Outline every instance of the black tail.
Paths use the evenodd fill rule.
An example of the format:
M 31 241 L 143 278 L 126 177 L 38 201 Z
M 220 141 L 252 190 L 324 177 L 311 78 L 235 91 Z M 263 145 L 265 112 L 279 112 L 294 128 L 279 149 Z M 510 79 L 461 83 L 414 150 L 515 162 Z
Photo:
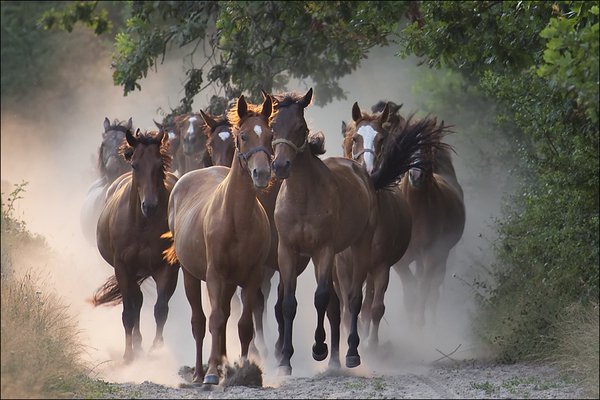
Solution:
M 96 306 L 103 305 L 115 306 L 122 302 L 122 295 L 115 275 L 110 276 L 103 285 L 97 289 L 90 301 L 92 305 Z M 137 281 L 139 286 L 148 276 L 138 276 Z
M 440 141 L 444 136 L 451 133 L 448 126 L 444 126 L 443 121 L 438 127 L 436 118 L 433 119 L 428 117 L 422 119 L 413 124 L 411 120 L 414 114 L 409 117 L 404 127 L 396 127 L 396 130 L 391 133 L 388 143 L 384 146 L 381 162 L 378 169 L 372 173 L 371 178 L 376 190 L 389 189 L 395 186 L 400 180 L 405 172 L 414 167 L 423 167 L 424 160 L 417 157 L 419 150 L 427 150 L 431 147 L 449 149 L 449 145 Z

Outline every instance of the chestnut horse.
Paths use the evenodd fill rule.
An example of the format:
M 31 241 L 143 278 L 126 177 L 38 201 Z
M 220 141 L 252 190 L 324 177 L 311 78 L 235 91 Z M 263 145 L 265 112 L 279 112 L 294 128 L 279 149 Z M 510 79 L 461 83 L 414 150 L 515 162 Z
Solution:
M 347 301 L 351 315 L 351 326 L 348 341 L 349 347 L 346 357 L 346 366 L 350 368 L 360 365 L 358 350 L 359 339 L 357 323 L 362 301 L 362 286 L 371 262 L 371 245 L 377 219 L 377 204 L 376 191 L 393 186 L 411 166 L 411 154 L 431 141 L 418 126 L 396 138 L 405 146 L 390 146 L 378 171 L 370 176 L 358 162 L 340 157 L 333 157 L 322 160 L 316 156 L 323 153 L 323 134 L 310 136 L 303 111 L 312 101 L 312 88 L 304 96 L 293 93 L 273 96 L 275 111 L 271 121 L 274 137 L 273 143 L 275 156 L 273 166 L 276 177 L 284 180 L 277 198 L 274 217 L 279 237 L 278 262 L 280 273 L 280 290 L 275 312 L 279 327 L 279 336 L 275 350 L 281 351 L 280 374 L 291 375 L 290 359 L 294 351 L 292 344 L 292 326 L 297 307 L 295 294 L 297 279 L 312 258 L 316 275 L 315 307 L 317 311 L 317 325 L 312 353 L 315 360 L 320 361 L 327 357 L 328 349 L 325 341 L 324 318 L 326 310 L 332 331 L 330 367 L 339 367 L 339 326 L 340 322 L 339 301 L 333 286 L 332 273 L 335 253 L 351 247 L 353 263 L 351 271 L 344 271 L 353 277 Z
M 102 141 L 99 148 L 97 166 L 100 176 L 90 185 L 80 213 L 81 228 L 84 236 L 91 245 L 96 245 L 96 229 L 99 216 L 105 203 L 106 193 L 109 186 L 117 177 L 129 171 L 129 166 L 119 153 L 119 148 L 125 141 L 125 132 L 132 129 L 132 121 L 131 117 L 127 122 L 121 122 L 114 120 L 112 124 L 109 119 L 105 118 L 103 123 L 104 131 L 102 134 Z
M 413 221 L 412 238 L 405 255 L 394 267 L 403 282 L 405 304 L 411 317 L 416 319 L 417 326 L 423 326 L 425 322 L 425 310 L 429 306 L 434 316 L 439 296 L 440 287 L 445 277 L 447 260 L 451 249 L 455 246 L 462 236 L 465 224 L 465 209 L 462 189 L 457 180 L 451 157 L 450 148 L 447 144 L 420 151 L 418 155 L 420 166 L 411 168 L 400 184 L 402 192 L 409 205 Z M 428 125 L 428 130 L 445 129 L 442 121 L 441 128 L 436 126 L 437 120 L 431 120 Z M 414 260 L 416 264 L 415 276 L 408 267 Z
M 255 336 L 251 345 L 251 351 L 258 353 L 258 349 L 254 347 L 255 342 L 261 348 L 260 352 L 265 356 L 267 352 L 264 337 L 263 321 L 264 311 L 264 306 L 270 292 L 271 285 L 270 281 L 276 270 L 278 270 L 277 263 L 277 232 L 275 226 L 273 217 L 275 202 L 281 182 L 277 180 L 273 180 L 268 189 L 260 191 L 256 194 L 268 215 L 271 228 L 271 249 L 267 258 L 265 274 L 253 313 L 255 329 Z M 231 127 L 226 115 L 222 116 L 212 116 L 201 110 L 200 113 L 205 122 L 205 133 L 208 138 L 207 145 L 207 149 L 212 161 L 213 165 L 231 166 L 234 153 L 234 141 L 231 132 Z M 234 303 L 239 301 L 237 296 L 233 296 Z M 264 93 L 265 97 L 268 95 Z
M 108 189 L 106 204 L 100 216 L 97 227 L 97 244 L 100 254 L 115 269 L 115 275 L 108 279 L 105 284 L 96 291 L 93 300 L 94 305 L 123 303 L 122 321 L 125 329 L 126 340 L 124 358 L 127 363 L 133 360 L 135 353 L 141 350 L 140 315 L 143 299 L 139 284 L 151 275 L 156 283 L 158 296 L 154 309 L 156 324 L 156 332 L 152 348 L 160 346 L 163 341 L 163 330 L 168 314 L 168 303 L 176 287 L 179 269 L 179 265 L 170 265 L 162 258 L 162 252 L 169 247 L 169 242 L 161 238 L 161 234 L 167 230 L 167 208 L 169 195 L 177 179 L 174 175 L 168 172 L 171 160 L 168 150 L 168 139 L 164 132 L 149 132 L 141 133 L 139 128 L 134 136 L 130 131 L 126 131 L 126 145 L 122 147 L 123 154 L 130 163 L 132 170 L 118 178 Z
M 250 342 L 253 336 L 252 310 L 263 278 L 264 264 L 269 252 L 271 232 L 267 215 L 257 196 L 257 192 L 267 187 L 271 179 L 272 135 L 268 122 L 272 109 L 271 99 L 267 96 L 261 106 L 248 105 L 242 95 L 227 116 L 232 124 L 235 143 L 234 159 L 231 167 L 213 166 L 188 172 L 179 180 L 172 193 L 169 202 L 169 232 L 163 236 L 173 238 L 173 246 L 164 254 L 170 261 L 179 260 L 183 270 L 186 295 L 192 309 L 192 330 L 196 345 L 196 360 L 193 381 L 198 384 L 204 375 L 204 384 L 218 384 L 218 365 L 222 364 L 226 356 L 225 329 L 230 312 L 230 301 L 238 285 L 242 287 L 243 310 L 238 325 L 242 358 L 247 357 Z M 202 351 L 206 320 L 202 307 L 201 280 L 206 281 L 211 307 L 209 329 L 212 336 L 212 344 L 206 375 L 203 374 Z
M 411 237 L 412 221 L 409 207 L 402 194 L 398 185 L 386 190 L 376 191 L 377 203 L 377 221 L 371 245 L 371 268 L 367 273 L 365 297 L 361 311 L 361 321 L 364 328 L 363 333 L 369 337 L 369 344 L 375 347 L 378 343 L 379 324 L 385 312 L 384 297 L 389 281 L 390 268 L 404 255 Z M 391 110 L 396 113 L 397 108 L 392 108 L 386 104 L 379 114 L 362 113 L 356 101 L 352 108 L 352 121 L 342 133 L 344 137 L 343 146 L 344 156 L 359 162 L 369 174 L 379 165 L 385 145 L 393 145 L 393 135 L 388 132 L 389 125 L 388 120 Z M 351 283 L 348 274 L 340 273 L 337 276 L 345 324 L 348 329 L 349 323 L 348 307 L 344 304 Z M 350 270 L 352 263 L 352 254 L 349 248 L 336 255 L 336 269 L 341 272 Z M 369 327 L 372 319 L 373 325 L 369 334 Z

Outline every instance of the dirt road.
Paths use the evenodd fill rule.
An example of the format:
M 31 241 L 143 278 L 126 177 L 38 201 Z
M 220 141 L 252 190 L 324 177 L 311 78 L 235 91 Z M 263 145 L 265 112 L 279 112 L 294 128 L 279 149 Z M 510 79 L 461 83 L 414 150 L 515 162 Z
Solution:
M 561 376 L 551 367 L 542 365 L 524 364 L 503 365 L 474 361 L 453 362 L 449 361 L 441 365 L 417 368 L 413 366 L 393 374 L 373 373 L 365 370 L 345 371 L 335 374 L 324 372 L 312 376 L 280 378 L 276 376 L 263 375 L 263 388 L 254 388 L 239 386 L 195 387 L 183 384 L 178 387 L 159 385 L 147 381 L 140 384 L 123 383 L 110 385 L 110 392 L 103 398 L 154 398 L 158 399 L 177 398 L 290 398 L 322 399 L 331 398 L 346 398 L 350 399 L 367 398 L 522 398 L 585 398 L 585 393 L 576 383 Z

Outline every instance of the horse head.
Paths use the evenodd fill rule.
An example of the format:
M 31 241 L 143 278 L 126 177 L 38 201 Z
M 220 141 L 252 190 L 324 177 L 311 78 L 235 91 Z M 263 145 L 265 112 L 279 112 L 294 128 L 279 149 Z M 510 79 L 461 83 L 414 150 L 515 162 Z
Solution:
M 206 166 L 204 160 L 207 151 L 206 144 L 208 138 L 203 128 L 202 118 L 200 114 L 193 113 L 186 117 L 181 124 L 181 131 L 183 139 L 183 153 L 189 161 L 189 165 L 187 166 L 187 170 L 202 168 Z
M 115 120 L 112 124 L 106 116 L 103 124 L 104 130 L 102 137 L 102 142 L 99 149 L 98 166 L 101 174 L 108 182 L 112 182 L 119 176 L 128 171 L 128 166 L 119 153 L 119 149 L 125 141 L 125 133 L 132 128 L 132 117 L 126 123 Z
M 241 166 L 249 172 L 254 185 L 258 188 L 264 188 L 268 186 L 271 178 L 271 169 L 272 149 L 271 142 L 273 138 L 273 133 L 269 125 L 269 121 L 272 111 L 272 101 L 270 96 L 264 94 L 264 100 L 261 106 L 257 106 L 246 102 L 243 95 L 238 98 L 237 104 L 228 112 L 228 118 L 231 122 L 235 143 L 236 155 Z
M 226 115 L 218 117 L 215 117 L 205 113 L 201 109 L 200 113 L 205 123 L 205 134 L 208 138 L 207 145 L 207 150 L 211 158 L 213 165 L 231 166 L 234 155 L 234 140 L 232 134 L 232 128 Z
M 343 147 L 345 156 L 358 162 L 364 166 L 370 175 L 378 165 L 381 157 L 383 145 L 390 132 L 384 126 L 388 120 L 390 109 L 388 104 L 386 103 L 381 113 L 373 114 L 363 113 L 356 101 L 352 108 L 352 115 L 353 123 L 346 125 L 345 122 L 342 126 L 344 137 Z
M 294 95 L 296 94 L 273 95 L 275 112 L 271 120 L 271 126 L 273 130 L 274 139 L 272 143 L 274 150 L 274 155 L 273 168 L 278 179 L 284 179 L 289 178 L 292 163 L 298 154 L 303 152 L 307 148 L 309 130 L 304 117 L 304 109 L 310 104 L 313 92 L 311 88 L 304 96 Z
M 170 167 L 171 158 L 168 147 L 169 147 L 168 137 L 164 131 L 147 131 L 143 133 L 138 128 L 135 134 L 127 130 L 126 137 L 127 146 L 122 149 L 125 158 L 131 163 L 133 185 L 137 192 L 142 214 L 146 217 L 152 216 L 159 207 L 161 201 L 165 200 L 164 194 L 165 190 L 164 182 L 167 171 Z

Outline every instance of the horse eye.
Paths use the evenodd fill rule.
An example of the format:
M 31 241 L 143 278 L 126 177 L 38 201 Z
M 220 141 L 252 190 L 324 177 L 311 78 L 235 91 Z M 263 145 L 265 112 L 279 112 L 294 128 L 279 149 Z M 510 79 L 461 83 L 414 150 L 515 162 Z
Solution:
M 133 170 L 136 170 L 137 166 L 137 165 L 132 163 L 131 166 Z
M 246 134 L 244 133 L 243 132 L 240 136 L 242 141 L 245 141 L 243 142 L 247 141 L 248 138 Z
M 357 138 L 358 137 L 354 136 L 352 137 L 352 141 L 356 143 L 357 142 Z

